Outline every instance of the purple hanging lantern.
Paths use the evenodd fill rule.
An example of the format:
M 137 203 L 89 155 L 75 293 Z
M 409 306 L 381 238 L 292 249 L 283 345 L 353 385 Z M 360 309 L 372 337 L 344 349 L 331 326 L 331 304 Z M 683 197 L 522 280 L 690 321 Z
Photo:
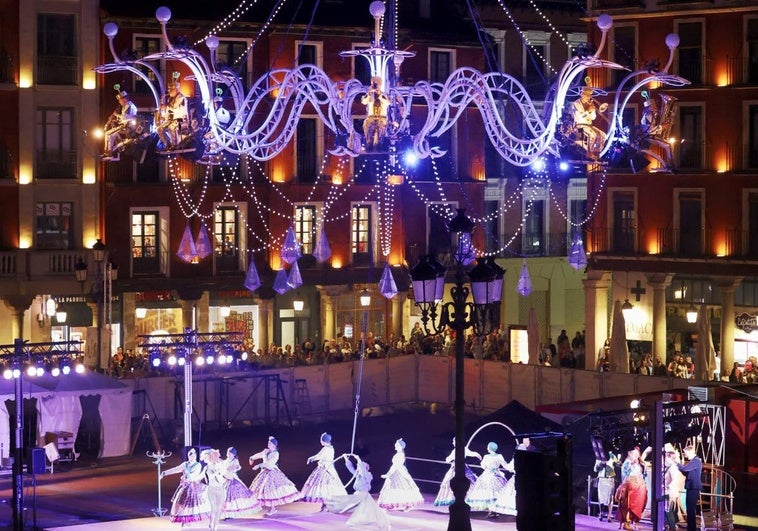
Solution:
M 209 256 L 212 252 L 211 241 L 208 235 L 205 225 L 201 225 L 201 227 L 196 238 L 195 243 L 196 254 L 200 259 L 204 259 Z
M 291 225 L 287 231 L 281 252 L 281 258 L 285 263 L 290 264 L 294 263 L 301 255 L 301 247 L 295 235 L 294 229 Z
M 517 292 L 521 295 L 525 297 L 531 294 L 533 287 L 530 277 L 526 262 L 524 259 L 521 273 L 517 285 Z
M 330 258 L 332 254 L 330 246 L 326 234 L 323 225 L 319 234 L 315 248 L 313 251 L 313 255 L 319 263 L 324 263 Z
M 250 261 L 245 278 L 244 285 L 249 291 L 254 292 L 262 285 L 259 274 L 255 265 L 254 261 L 251 256 Z
M 379 291 L 384 297 L 388 299 L 392 299 L 398 292 L 398 290 L 389 264 L 385 264 L 385 267 L 381 278 L 379 282 Z
M 189 223 L 187 224 L 177 251 L 177 256 L 185 262 L 190 263 L 197 258 L 197 253 L 195 243 L 193 239 Z
M 296 260 L 292 265 L 287 281 L 287 284 L 290 288 L 295 289 L 303 284 L 302 276 L 299 270 L 298 262 Z
M 568 256 L 568 262 L 576 271 L 584 269 L 587 265 L 587 260 L 583 242 L 579 234 L 575 234 Z
M 287 275 L 284 269 L 279 269 L 276 274 L 273 286 L 274 291 L 275 291 L 281 295 L 287 292 L 290 288 L 287 281 Z

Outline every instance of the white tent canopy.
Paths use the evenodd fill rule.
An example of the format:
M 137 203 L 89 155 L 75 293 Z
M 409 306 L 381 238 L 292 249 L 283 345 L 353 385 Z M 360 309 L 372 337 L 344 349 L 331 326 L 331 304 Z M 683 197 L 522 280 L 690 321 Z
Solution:
M 22 394 L 24 398 L 37 398 L 37 441 L 48 432 L 62 432 L 78 433 L 83 414 L 80 397 L 85 396 L 99 395 L 100 439 L 99 457 L 108 457 L 124 455 L 129 452 L 130 444 L 132 389 L 123 383 L 91 371 L 86 371 L 82 374 L 72 374 L 55 378 L 48 375 L 38 378 L 24 377 L 22 384 Z M 5 401 L 15 399 L 15 381 L 0 379 L 0 458 L 7 458 L 10 450 L 10 436 L 9 415 Z

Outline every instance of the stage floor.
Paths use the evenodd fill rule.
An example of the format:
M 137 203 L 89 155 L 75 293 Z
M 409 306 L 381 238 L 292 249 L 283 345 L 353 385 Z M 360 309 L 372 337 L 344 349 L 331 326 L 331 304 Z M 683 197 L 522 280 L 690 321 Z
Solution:
M 372 526 L 352 527 L 347 526 L 348 515 L 338 515 L 319 511 L 319 505 L 310 503 L 296 502 L 279 508 L 277 514 L 270 516 L 259 514 L 249 518 L 222 521 L 218 531 L 237 531 L 250 529 L 280 531 L 302 531 L 332 529 L 378 529 Z M 446 508 L 438 508 L 428 503 L 420 508 L 407 512 L 388 512 L 392 531 L 437 531 L 447 529 L 448 513 Z M 143 531 L 175 529 L 181 529 L 181 525 L 170 521 L 169 517 L 164 516 L 79 525 L 49 528 L 48 531 L 132 531 L 136 529 Z M 516 518 L 509 516 L 501 516 L 495 519 L 489 519 L 482 513 L 472 513 L 472 531 L 503 530 L 516 530 Z M 600 522 L 597 518 L 584 515 L 576 515 L 575 530 L 590 530 L 595 529 L 618 530 L 618 523 Z M 203 521 L 185 525 L 185 531 L 195 530 L 199 531 L 208 529 L 208 521 Z M 652 530 L 650 525 L 642 524 L 638 527 L 642 530 Z

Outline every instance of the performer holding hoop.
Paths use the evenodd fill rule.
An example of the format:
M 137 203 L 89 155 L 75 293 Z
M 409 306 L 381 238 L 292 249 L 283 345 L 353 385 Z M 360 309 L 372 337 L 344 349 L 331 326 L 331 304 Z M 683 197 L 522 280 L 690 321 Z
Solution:
M 508 482 L 503 471 L 514 472 L 513 461 L 506 462 L 502 455 L 497 453 L 498 447 L 497 443 L 493 442 L 489 442 L 487 446 L 488 454 L 483 457 L 481 463 L 483 470 L 468 494 L 465 501 L 471 508 L 471 510 L 482 511 L 486 510 L 489 511 L 488 517 L 494 518 L 498 515 L 490 510 L 495 503 Z
M 353 511 L 347 522 L 348 526 L 366 525 L 375 526 L 382 530 L 389 529 L 390 525 L 387 516 L 370 494 L 371 484 L 373 478 L 369 464 L 361 460 L 357 454 L 344 454 L 343 456 L 346 467 L 354 477 L 354 494 L 339 496 L 326 500 L 325 505 L 327 511 L 338 514 Z M 355 465 L 351 462 L 350 457 L 355 458 Z
M 324 433 L 320 436 L 321 450 L 315 455 L 308 457 L 307 464 L 316 461 L 318 465 L 309 476 L 305 482 L 301 492 L 302 500 L 309 502 L 321 503 L 323 511 L 325 501 L 335 496 L 341 496 L 348 495 L 334 466 L 335 453 L 331 442 L 332 438 L 330 434 Z

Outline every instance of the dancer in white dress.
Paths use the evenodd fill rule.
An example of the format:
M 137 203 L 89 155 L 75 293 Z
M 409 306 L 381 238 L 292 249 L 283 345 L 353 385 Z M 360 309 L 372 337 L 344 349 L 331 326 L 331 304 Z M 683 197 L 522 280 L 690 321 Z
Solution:
M 205 463 L 205 475 L 207 483 L 207 490 L 210 509 L 210 522 L 209 527 L 211 531 L 216 531 L 220 520 L 226 495 L 228 480 L 226 477 L 226 470 L 225 463 L 220 456 L 220 452 L 216 449 L 206 449 L 201 452 L 200 458 L 201 462 Z
M 222 519 L 226 519 L 244 516 L 257 511 L 261 510 L 261 505 L 247 486 L 239 478 L 238 473 L 241 468 L 237 455 L 237 450 L 233 447 L 229 447 L 226 452 L 225 466 L 226 470 L 226 476 L 229 482 L 226 492 L 226 498 L 223 506 Z
M 502 455 L 497 453 L 498 445 L 494 442 L 489 442 L 487 448 L 489 453 L 482 458 L 481 463 L 483 470 L 465 500 L 472 510 L 479 511 L 490 511 L 488 516 L 495 517 L 496 513 L 491 512 L 491 508 L 496 501 L 508 482 L 503 471 L 514 472 L 512 461 L 506 462 Z
M 309 476 L 305 482 L 301 492 L 302 501 L 319 503 L 323 504 L 326 500 L 338 496 L 348 495 L 345 489 L 334 465 L 335 452 L 331 442 L 332 438 L 329 433 L 323 433 L 320 438 L 321 450 L 315 455 L 308 457 L 307 464 L 316 461 L 318 465 Z
M 401 437 L 395 444 L 395 454 L 392 459 L 392 465 L 386 474 L 382 475 L 385 481 L 379 495 L 378 502 L 379 506 L 388 510 L 400 510 L 407 511 L 423 503 L 423 497 L 418 487 L 409 473 L 405 465 L 405 454 L 404 450 L 406 445 Z
M 348 526 L 358 526 L 363 525 L 376 526 L 381 530 L 389 529 L 390 525 L 387 516 L 370 494 L 371 484 L 373 477 L 371 473 L 369 464 L 361 460 L 359 456 L 354 454 L 345 454 L 344 459 L 346 467 L 354 477 L 353 487 L 355 492 L 349 495 L 337 496 L 325 502 L 326 510 L 333 513 L 342 514 L 353 510 L 347 522 Z M 355 467 L 350 459 L 351 455 L 356 461 Z
M 453 449 L 444 461 L 451 464 L 451 465 L 443 478 L 436 498 L 434 502 L 434 506 L 448 506 L 453 504 L 455 500 L 454 494 L 451 488 L 450 482 L 455 473 L 455 438 L 453 438 Z M 468 491 L 469 493 L 477 479 L 476 474 L 471 470 L 469 466 L 465 464 L 465 475 L 470 483 Z M 476 457 L 481 461 L 482 457 L 479 453 L 471 450 L 467 447 L 464 447 L 464 457 Z
M 254 466 L 253 470 L 261 469 L 250 485 L 250 489 L 264 507 L 269 507 L 266 515 L 274 515 L 277 511 L 276 506 L 293 502 L 300 499 L 300 494 L 292 481 L 279 469 L 277 464 L 279 459 L 278 442 L 274 437 L 269 437 L 267 448 L 249 458 L 250 465 L 260 458 L 263 462 Z

